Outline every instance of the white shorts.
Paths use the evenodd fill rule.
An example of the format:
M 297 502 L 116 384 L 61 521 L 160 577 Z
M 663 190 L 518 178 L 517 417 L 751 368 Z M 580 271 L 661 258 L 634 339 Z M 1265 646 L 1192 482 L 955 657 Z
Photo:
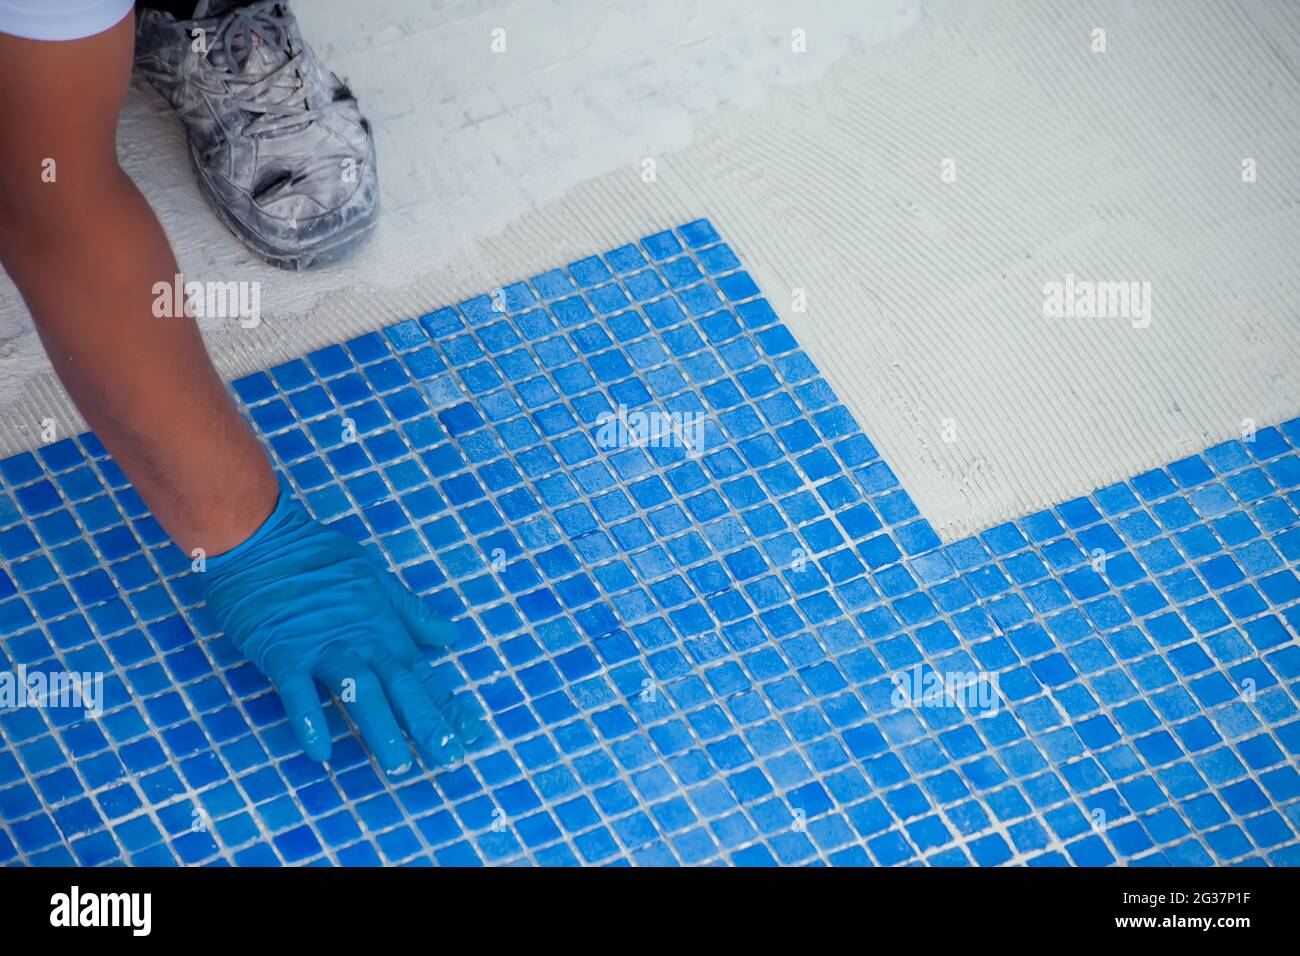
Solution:
M 28 39 L 56 41 L 78 39 L 104 32 L 119 22 L 132 10 L 134 0 L 0 0 L 0 32 Z

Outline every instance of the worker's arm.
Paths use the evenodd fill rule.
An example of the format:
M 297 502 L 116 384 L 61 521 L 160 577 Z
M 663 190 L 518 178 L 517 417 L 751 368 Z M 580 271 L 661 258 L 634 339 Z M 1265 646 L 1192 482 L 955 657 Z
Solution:
M 314 683 L 318 680 L 340 695 L 382 768 L 395 773 L 412 762 L 404 730 L 434 764 L 454 760 L 482 730 L 472 710 L 450 694 L 421 655 L 420 646 L 449 644 L 455 633 L 350 540 L 313 520 L 279 486 L 266 454 L 240 415 L 214 369 L 192 318 L 154 316 L 155 283 L 171 283 L 179 271 L 165 234 L 145 200 L 117 164 L 114 134 L 132 66 L 131 17 L 104 33 L 76 42 L 38 42 L 0 34 L 0 260 L 26 301 L 49 357 L 72 399 L 161 524 L 188 554 L 201 548 L 207 562 L 200 579 L 209 610 L 227 636 L 278 688 L 295 732 L 310 756 L 323 760 L 330 753 L 330 737 Z

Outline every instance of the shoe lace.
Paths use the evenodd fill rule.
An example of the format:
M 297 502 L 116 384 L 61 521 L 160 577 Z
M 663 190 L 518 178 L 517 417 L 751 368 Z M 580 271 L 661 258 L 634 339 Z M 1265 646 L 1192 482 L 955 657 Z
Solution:
M 235 8 L 218 18 L 206 59 L 219 71 L 219 80 L 237 108 L 250 115 L 246 130 L 255 136 L 308 125 L 334 109 L 338 102 L 333 100 L 316 107 L 309 102 L 307 80 L 300 68 L 306 51 L 293 49 L 286 20 L 287 12 L 278 0 L 258 0 Z M 280 63 L 259 72 L 253 65 L 254 37 L 281 54 Z M 208 26 L 210 21 L 192 20 L 178 24 L 187 28 Z M 223 53 L 222 59 L 214 62 L 213 53 Z M 284 93 L 280 99 L 274 99 L 275 93 Z

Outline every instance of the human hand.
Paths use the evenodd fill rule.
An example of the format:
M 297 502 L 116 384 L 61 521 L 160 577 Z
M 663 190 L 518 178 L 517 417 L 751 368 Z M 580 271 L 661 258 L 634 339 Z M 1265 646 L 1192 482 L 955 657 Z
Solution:
M 224 554 L 208 558 L 202 576 L 202 593 L 213 617 L 236 647 L 272 682 L 282 698 L 292 728 L 310 758 L 327 760 L 332 745 L 314 682 L 318 680 L 341 699 L 382 769 L 391 775 L 405 771 L 412 761 L 404 730 L 431 766 L 454 764 L 486 729 L 465 695 L 453 696 L 422 656 L 421 647 L 446 647 L 456 640 L 455 630 L 389 573 L 375 566 L 361 546 L 311 518 L 283 487 L 274 511 L 249 539 Z

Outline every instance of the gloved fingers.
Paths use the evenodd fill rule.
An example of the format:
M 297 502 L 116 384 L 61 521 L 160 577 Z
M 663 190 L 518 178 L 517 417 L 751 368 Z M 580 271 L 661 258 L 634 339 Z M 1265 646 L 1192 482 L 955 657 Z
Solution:
M 422 669 L 417 671 L 420 680 L 431 700 L 441 708 L 451 699 L 455 691 L 458 675 L 455 670 L 446 665 L 440 666 L 427 665 Z
M 400 656 L 400 660 L 419 680 L 427 697 L 431 700 L 446 723 L 450 725 L 461 744 L 467 747 L 483 737 L 488 728 L 483 719 L 481 710 L 472 694 L 455 694 L 456 681 L 449 679 L 447 666 L 432 666 L 417 649 L 413 654 Z
M 416 672 L 428 696 L 445 720 L 453 729 L 463 745 L 468 746 L 483 736 L 488 728 L 470 694 L 454 694 L 451 683 L 435 668 L 427 667 Z
M 458 632 L 454 624 L 440 617 L 417 595 L 404 586 L 398 579 L 387 573 L 381 573 L 380 578 L 389 602 L 413 639 L 422 646 L 445 647 L 454 644 L 458 638 Z
M 367 746 L 384 772 L 391 775 L 405 772 L 412 764 L 412 754 L 392 709 L 382 683 L 366 663 L 355 653 L 345 651 L 334 653 L 327 652 L 319 668 L 321 678 L 340 700 L 358 728 Z
M 454 729 L 458 738 L 465 747 L 469 747 L 485 735 L 488 728 L 470 694 L 459 694 L 452 697 L 441 709 L 443 717 Z
M 456 731 L 445 719 L 428 695 L 413 670 L 390 655 L 380 654 L 372 656 L 370 663 L 384 688 L 395 713 L 408 734 L 432 766 L 446 766 L 456 763 L 464 756 L 463 748 L 457 739 Z
M 325 716 L 317 692 L 313 678 L 309 672 L 291 674 L 280 681 L 277 687 L 289 721 L 295 735 L 310 758 L 319 761 L 327 760 L 331 752 L 331 741 Z

